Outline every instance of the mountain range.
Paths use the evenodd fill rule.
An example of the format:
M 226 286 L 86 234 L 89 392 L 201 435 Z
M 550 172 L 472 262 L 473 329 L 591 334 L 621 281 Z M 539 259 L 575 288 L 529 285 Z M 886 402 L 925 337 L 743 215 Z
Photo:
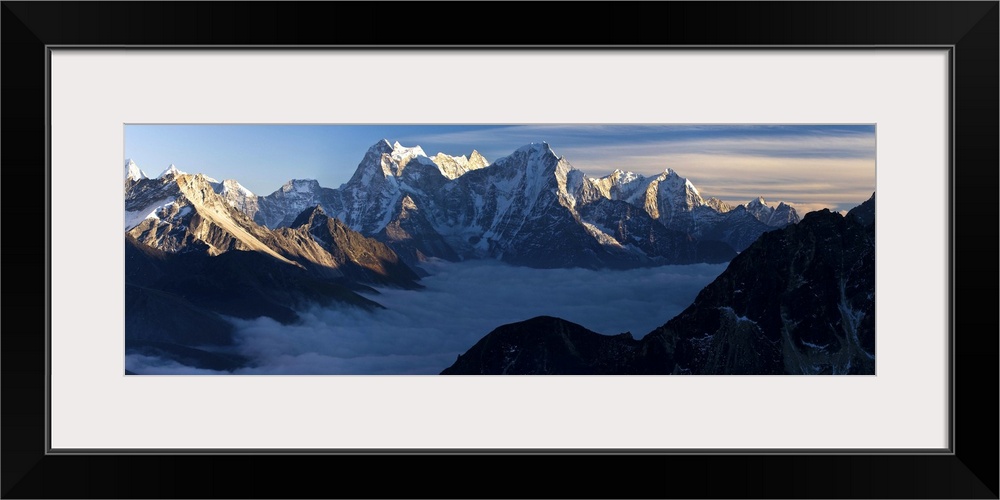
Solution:
M 259 225 L 274 230 L 291 226 L 303 211 L 317 206 L 349 229 L 384 243 L 413 268 L 430 257 L 453 261 L 488 258 L 530 267 L 628 268 L 655 265 L 729 261 L 763 233 L 798 222 L 800 216 L 785 202 L 772 207 L 761 198 L 733 207 L 715 198 L 704 199 L 694 185 L 670 168 L 651 178 L 618 169 L 606 177 L 590 177 L 553 152 L 547 143 L 531 143 L 490 164 L 477 150 L 468 157 L 439 154 L 429 158 L 420 146 L 408 147 L 382 139 L 370 147 L 349 181 L 335 189 L 320 186 L 316 180 L 293 179 L 269 195 L 256 196 L 233 179 L 219 182 L 206 177 L 214 192 L 231 207 Z M 129 179 L 145 177 L 131 161 L 126 168 Z M 143 215 L 148 208 L 135 203 L 126 208 Z M 179 172 L 172 166 L 158 178 L 171 178 Z
M 845 216 L 825 211 L 809 213 L 803 221 L 789 204 L 770 205 L 761 198 L 734 207 L 715 198 L 705 198 L 693 184 L 671 169 L 649 177 L 617 169 L 606 177 L 592 177 L 576 169 L 544 143 L 531 143 L 491 163 L 475 150 L 470 156 L 426 155 L 422 149 L 382 140 L 370 147 L 349 181 L 334 190 L 311 180 L 292 179 L 270 195 L 258 196 L 233 179 L 219 181 L 203 174 L 187 174 L 173 165 L 151 178 L 129 159 L 125 164 L 126 351 L 173 359 L 194 366 L 227 370 L 248 362 L 211 348 L 233 344 L 233 325 L 224 319 L 267 316 L 287 325 L 298 320 L 298 311 L 312 304 L 345 304 L 371 310 L 382 306 L 356 292 L 378 293 L 371 287 L 420 288 L 421 263 L 432 258 L 448 260 L 492 259 L 527 267 L 629 268 L 667 264 L 731 262 L 723 274 L 701 292 L 690 308 L 638 341 L 629 334 L 607 337 L 557 318 L 544 317 L 496 328 L 443 372 L 451 374 L 494 373 L 870 373 L 874 368 L 874 197 Z

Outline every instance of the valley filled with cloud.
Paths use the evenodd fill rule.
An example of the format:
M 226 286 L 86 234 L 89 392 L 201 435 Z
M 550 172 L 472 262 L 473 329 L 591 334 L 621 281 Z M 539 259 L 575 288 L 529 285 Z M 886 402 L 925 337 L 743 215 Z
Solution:
M 265 317 L 249 320 L 230 319 L 237 327 L 234 353 L 248 357 L 252 366 L 235 371 L 240 374 L 438 374 L 495 327 L 541 315 L 556 316 L 608 335 L 629 331 L 638 339 L 688 307 L 699 291 L 723 271 L 727 264 L 693 264 L 617 271 L 577 269 L 536 269 L 512 266 L 494 261 L 485 260 L 454 263 L 435 261 L 425 267 L 432 275 L 421 280 L 422 290 L 381 289 L 379 295 L 367 295 L 387 308 L 371 312 L 352 307 L 316 308 L 298 312 L 302 321 L 287 326 Z M 136 373 L 195 374 L 227 373 L 193 368 L 154 357 L 132 354 L 126 356 L 126 368 Z

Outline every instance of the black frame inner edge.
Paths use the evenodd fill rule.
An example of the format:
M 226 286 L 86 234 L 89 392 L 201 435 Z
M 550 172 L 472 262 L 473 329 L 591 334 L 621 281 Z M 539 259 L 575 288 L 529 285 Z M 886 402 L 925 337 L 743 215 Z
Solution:
M 315 45 L 311 46 L 249 45 L 132 45 L 126 46 L 104 45 L 53 45 L 45 45 L 46 117 L 45 186 L 46 209 L 45 220 L 46 237 L 45 294 L 46 361 L 45 370 L 45 455 L 149 455 L 164 454 L 229 455 L 252 454 L 275 455 L 465 455 L 498 454 L 574 455 L 583 454 L 618 455 L 835 455 L 946 456 L 955 454 L 954 355 L 955 330 L 954 297 L 955 135 L 955 45 L 802 45 L 796 46 L 774 45 L 705 45 L 565 46 L 553 45 L 467 46 L 459 47 L 436 45 L 387 46 L 375 45 Z M 687 50 L 773 50 L 777 51 L 890 49 L 896 51 L 943 49 L 947 51 L 948 75 L 948 164 L 947 235 L 948 299 L 947 326 L 948 350 L 947 387 L 948 414 L 947 447 L 924 449 L 729 449 L 723 448 L 701 449 L 586 449 L 553 449 L 537 448 L 515 449 L 444 449 L 387 448 L 367 449 L 212 449 L 97 449 L 53 448 L 51 441 L 51 108 L 51 57 L 53 50 L 132 50 L 272 50 L 287 51 L 310 50 L 444 50 L 449 51 L 486 50 L 610 50 L 614 51 L 643 49 L 654 50 L 672 49 Z

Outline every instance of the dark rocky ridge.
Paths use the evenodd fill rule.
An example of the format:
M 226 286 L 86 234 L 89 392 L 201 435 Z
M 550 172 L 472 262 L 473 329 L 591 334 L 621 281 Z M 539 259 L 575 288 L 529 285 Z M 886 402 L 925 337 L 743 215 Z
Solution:
M 289 228 L 279 228 L 272 233 L 296 244 L 292 245 L 285 244 L 276 236 L 274 245 L 283 255 L 304 265 L 337 270 L 344 279 L 361 283 L 410 289 L 421 288 L 416 282 L 421 278 L 400 259 L 398 255 L 385 244 L 373 238 L 366 237 L 350 229 L 339 220 L 328 216 L 321 206 L 317 205 L 300 213 Z M 323 257 L 301 254 L 301 247 L 314 244 L 321 249 L 315 253 Z
M 579 325 L 558 318 L 544 316 L 517 323 L 506 325 L 483 338 L 441 374 L 613 374 L 630 373 L 642 345 L 628 333 L 610 336 L 595 333 Z
M 860 205 L 852 209 L 848 213 L 849 216 L 856 217 L 865 225 L 874 224 L 875 219 L 876 200 L 874 192 L 871 197 Z
M 125 234 L 125 352 L 148 352 L 154 342 L 161 353 L 180 352 L 185 348 L 197 349 L 232 345 L 234 327 L 221 316 L 249 319 L 265 316 L 285 324 L 297 321 L 299 317 L 296 311 L 315 304 L 327 306 L 337 303 L 368 309 L 381 308 L 378 304 L 355 293 L 344 284 L 316 277 L 306 270 L 257 252 L 232 251 L 216 256 L 195 252 L 173 254 L 161 251 L 138 242 L 131 235 Z M 196 356 L 186 356 L 193 360 L 203 359 Z M 172 351 L 164 348 L 169 345 L 176 347 Z M 220 366 L 215 359 L 210 366 Z M 196 364 L 200 368 L 211 368 L 205 365 Z
M 692 306 L 638 341 L 622 336 L 604 336 L 558 318 L 539 318 L 496 328 L 442 373 L 447 374 L 557 374 L 580 373 L 607 374 L 875 374 L 875 223 L 857 215 L 844 216 L 824 210 L 808 214 L 798 224 L 765 234 L 732 261 L 725 271 L 699 293 Z M 594 352 L 594 346 L 603 346 L 608 352 Z

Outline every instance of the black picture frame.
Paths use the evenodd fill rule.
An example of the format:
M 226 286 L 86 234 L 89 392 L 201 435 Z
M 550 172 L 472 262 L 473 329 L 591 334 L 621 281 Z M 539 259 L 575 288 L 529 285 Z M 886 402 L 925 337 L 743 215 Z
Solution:
M 573 22 L 552 19 L 552 29 L 522 34 L 523 17 L 539 10 L 537 3 L 500 3 L 484 6 L 491 16 L 480 20 L 460 4 L 278 2 L 6 2 L 2 3 L 2 140 L 4 256 L 9 272 L 4 304 L 2 355 L 2 494 L 4 498 L 172 497 L 290 498 L 311 497 L 492 497 L 887 498 L 891 497 L 998 498 L 998 360 L 997 277 L 998 135 L 999 2 L 778 2 L 556 3 L 544 11 L 573 10 Z M 64 46 L 405 46 L 416 41 L 425 46 L 567 46 L 662 46 L 905 47 L 949 46 L 952 60 L 952 217 L 953 417 L 951 454 L 841 454 L 551 455 L 518 453 L 482 457 L 475 454 L 366 455 L 116 454 L 48 455 L 46 431 L 48 200 L 43 195 L 47 169 L 47 46 Z M 461 37 L 446 29 L 415 33 L 410 29 L 389 29 L 399 19 L 431 21 L 440 26 L 463 26 Z M 367 472 L 376 470 L 385 480 L 369 482 Z

